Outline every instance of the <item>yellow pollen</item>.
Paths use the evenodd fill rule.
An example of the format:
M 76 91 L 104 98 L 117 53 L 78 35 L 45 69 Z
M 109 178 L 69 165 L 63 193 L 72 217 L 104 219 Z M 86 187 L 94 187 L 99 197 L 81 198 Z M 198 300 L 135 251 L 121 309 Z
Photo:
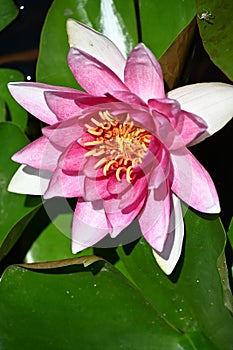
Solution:
M 108 173 L 115 172 L 116 178 L 118 181 L 122 181 L 122 177 L 125 175 L 127 182 L 132 183 L 134 167 L 140 164 L 148 149 L 152 136 L 150 132 L 145 129 L 135 125 L 129 114 L 124 117 L 119 118 L 112 115 L 107 111 L 99 111 L 99 119 L 91 118 L 93 125 L 85 124 L 88 133 L 96 138 L 95 140 L 86 142 L 83 146 L 92 148 L 85 153 L 85 157 L 93 156 L 98 158 L 94 166 L 95 169 L 102 167 L 104 176 L 108 176 Z

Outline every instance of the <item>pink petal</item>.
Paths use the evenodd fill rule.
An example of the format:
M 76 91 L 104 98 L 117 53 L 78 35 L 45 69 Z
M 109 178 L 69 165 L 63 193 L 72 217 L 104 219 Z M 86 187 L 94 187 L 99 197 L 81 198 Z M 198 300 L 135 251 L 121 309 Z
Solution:
M 156 113 L 153 109 L 152 113 L 157 124 L 157 132 L 156 134 L 159 139 L 164 146 L 170 151 L 178 148 L 182 148 L 185 147 L 185 143 L 180 134 L 176 131 L 168 120 L 168 119 L 161 115 L 156 115 Z
M 142 106 L 140 111 L 139 107 L 136 109 L 129 109 L 127 112 L 135 123 L 135 125 L 136 125 L 143 128 L 147 130 L 153 134 L 155 134 L 156 130 L 156 127 L 155 122 L 148 110 L 149 109 L 144 109 L 143 111 Z
M 55 197 L 62 197 L 67 198 L 78 197 L 83 196 L 84 188 L 83 182 L 83 178 L 82 176 L 72 175 L 71 176 L 66 174 L 59 168 L 57 168 L 53 173 L 52 177 L 51 177 L 49 185 L 44 195 L 44 198 L 47 199 Z
M 148 106 L 152 109 L 156 111 L 158 113 L 164 116 L 169 119 L 174 128 L 175 126 L 176 128 L 176 123 L 177 123 L 180 111 L 181 110 L 180 107 L 179 103 L 175 100 L 167 98 L 162 98 L 164 99 L 150 99 L 148 102 Z
M 93 57 L 97 60 L 101 62 L 115 73 L 122 81 L 124 76 L 125 59 L 120 51 L 116 46 L 109 38 L 89 27 L 83 24 L 72 19 L 67 19 L 67 30 L 70 47 L 73 47 L 87 53 Z
M 75 49 L 71 48 L 68 55 L 68 63 L 71 70 L 75 78 L 80 85 L 89 93 L 95 95 L 102 95 L 108 92 L 116 90 L 128 90 L 126 86 L 122 82 L 115 73 L 102 63 L 93 57 L 88 54 Z
M 114 91 L 110 93 L 112 94 L 107 94 L 107 96 L 111 96 L 118 100 L 122 102 L 127 103 L 131 105 L 139 105 L 146 106 L 145 102 L 140 98 L 136 95 L 130 92 L 126 91 Z
M 200 118 L 197 116 L 191 113 L 184 111 L 181 110 L 180 114 L 178 118 L 178 122 L 175 129 L 180 136 L 182 138 L 185 145 L 188 145 L 194 140 L 205 132 L 207 127 L 206 123 Z
M 161 147 L 157 147 L 157 152 L 152 156 L 154 157 L 153 168 L 150 172 L 149 183 L 149 188 L 157 188 L 165 181 L 168 176 L 170 172 L 170 160 L 169 153 L 164 147 L 160 146 Z
M 80 146 L 78 142 L 73 142 L 70 146 L 62 155 L 59 160 L 59 167 L 67 174 L 76 174 L 76 175 L 83 170 L 86 161 L 85 154 L 86 152 L 87 154 L 87 150 L 81 146 Z
M 86 133 L 83 134 L 77 141 L 79 145 L 87 149 L 87 150 L 91 148 L 90 146 L 86 146 L 84 145 L 88 142 L 91 142 L 95 140 L 96 140 L 94 136 L 86 132 Z
M 154 119 L 158 119 L 156 117 L 157 113 L 164 116 L 169 120 L 170 124 L 177 134 L 179 134 L 183 141 L 186 146 L 188 144 L 200 135 L 206 130 L 207 126 L 205 122 L 201 118 L 194 114 L 181 110 L 178 102 L 174 100 L 166 98 L 168 99 L 163 99 L 157 100 L 153 99 L 148 102 L 148 104 L 153 110 Z
M 152 98 L 165 98 L 163 78 L 161 68 L 158 62 L 153 55 L 150 50 L 141 43 L 134 48 L 130 54 L 126 63 L 125 72 L 125 83 L 131 91 L 137 95 L 141 98 L 146 102 Z
M 84 175 L 90 178 L 94 178 L 95 179 L 100 176 L 103 176 L 103 173 L 102 168 L 98 169 L 95 169 L 94 167 L 97 161 L 96 157 L 90 157 L 92 156 L 85 158 L 85 163 L 83 167 L 83 171 Z
M 52 171 L 56 168 L 58 159 L 61 154 L 61 151 L 55 148 L 44 135 L 38 139 L 26 146 L 17 153 L 13 155 L 12 160 L 19 163 L 26 164 L 34 168 Z
M 109 193 L 118 195 L 127 190 L 128 190 L 131 185 L 127 182 L 125 178 L 122 179 L 122 181 L 118 181 L 115 175 L 113 174 L 114 175 L 110 177 L 108 182 L 108 186 L 107 188 L 109 192 Z
M 210 176 L 204 168 L 187 149 L 184 148 L 179 150 L 174 151 L 170 154 L 171 160 L 173 167 L 173 172 L 172 185 L 171 187 L 173 192 L 186 203 L 195 209 L 201 212 L 212 213 L 219 213 L 220 210 L 218 196 L 214 185 L 212 180 Z
M 88 247 L 92 246 L 99 241 L 108 234 L 111 230 L 104 210 L 101 201 L 91 202 L 86 202 L 79 199 L 77 203 L 76 208 L 74 213 L 72 229 L 72 250 L 74 254 Z
M 87 94 L 85 96 L 81 96 L 75 101 L 80 108 L 83 109 L 93 106 L 97 109 L 99 108 L 100 109 L 104 108 L 103 105 L 105 105 L 109 103 L 115 102 L 115 98 L 114 100 L 111 96 L 95 96 Z
M 8 86 L 10 92 L 16 101 L 22 106 L 30 113 L 36 117 L 40 120 L 50 125 L 56 123 L 58 120 L 56 115 L 50 109 L 46 102 L 44 95 L 45 92 L 54 91 L 52 92 L 60 91 L 75 92 L 76 90 L 68 88 L 57 86 L 50 85 L 39 83 L 20 82 L 18 83 L 9 83 Z
M 51 111 L 57 116 L 58 120 L 65 120 L 70 118 L 74 116 L 81 111 L 81 109 L 77 104 L 76 100 L 77 102 L 78 97 L 85 95 L 85 93 L 80 91 L 78 92 L 45 92 L 45 99 Z
M 146 196 L 146 192 L 136 199 L 134 203 L 122 209 L 120 209 L 121 201 L 121 199 L 119 199 L 105 200 L 103 204 L 104 204 L 104 208 L 106 213 L 106 215 L 111 225 L 112 229 L 110 233 L 111 237 L 114 238 L 131 223 L 136 217 L 142 208 L 144 204 Z
M 180 257 L 182 250 L 182 246 L 184 234 L 184 228 L 183 215 L 180 202 L 178 198 L 172 193 L 172 208 L 170 222 L 168 232 L 168 236 L 162 251 L 160 253 L 154 250 L 153 251 L 154 256 L 158 264 L 161 268 L 167 275 L 171 274 L 175 267 Z
M 187 85 L 176 89 L 169 92 L 168 96 L 175 99 L 179 101 L 183 110 L 193 113 L 201 117 L 205 121 L 208 126 L 208 128 L 205 133 L 198 137 L 192 144 L 198 143 L 222 128 L 226 123 L 232 119 L 233 103 L 233 86 L 228 84 L 220 83 L 201 83 L 197 84 Z
M 120 200 L 119 207 L 122 211 L 127 208 L 128 209 L 124 211 L 130 211 L 136 205 L 134 204 L 144 200 L 144 197 L 147 197 L 148 185 L 146 176 L 142 176 L 141 178 L 136 178 L 135 182 L 130 184 L 130 185 L 125 193 L 119 196 Z
M 84 196 L 85 200 L 89 201 L 93 201 L 103 199 L 109 199 L 114 197 L 114 195 L 110 194 L 107 188 L 109 177 L 104 176 L 101 178 L 91 178 L 85 177 L 84 186 Z
M 84 132 L 84 127 L 78 118 L 74 117 L 65 121 L 59 122 L 53 125 L 46 127 L 42 129 L 42 133 L 49 139 L 50 143 L 54 144 L 57 148 L 63 149 L 67 147 L 72 143 L 80 138 Z
M 165 181 L 158 189 L 154 189 L 150 190 L 147 198 L 146 203 L 142 211 L 139 216 L 139 222 L 141 229 L 143 235 L 148 242 L 152 247 L 158 251 L 162 251 L 167 237 L 170 218 L 170 192 L 168 186 Z

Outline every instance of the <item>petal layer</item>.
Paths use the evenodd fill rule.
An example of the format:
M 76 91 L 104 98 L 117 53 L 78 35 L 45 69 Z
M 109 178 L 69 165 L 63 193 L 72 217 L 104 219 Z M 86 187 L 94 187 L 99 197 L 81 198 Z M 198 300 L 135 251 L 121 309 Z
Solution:
M 76 90 L 74 89 L 57 86 L 50 85 L 39 83 L 20 82 L 16 83 L 9 83 L 8 86 L 10 92 L 16 101 L 22 106 L 30 113 L 36 117 L 40 120 L 50 125 L 57 122 L 58 120 L 55 114 L 51 111 L 46 102 L 44 95 L 45 91 L 62 91 L 75 92 Z
M 196 84 L 184 86 L 171 91 L 167 94 L 169 98 L 177 99 L 180 104 L 182 109 L 189 112 L 196 114 L 204 120 L 208 126 L 206 132 L 197 138 L 192 144 L 196 144 L 200 142 L 209 136 L 213 134 L 222 128 L 228 121 L 232 119 L 233 113 L 233 86 L 228 84 L 220 83 L 200 83 Z
M 122 81 L 124 76 L 125 58 L 119 50 L 112 41 L 102 34 L 87 26 L 76 21 L 72 19 L 67 19 L 67 28 L 68 38 L 70 46 L 83 51 L 87 53 L 95 58 L 111 69 Z
M 50 172 L 36 169 L 33 168 L 24 164 L 22 164 L 16 172 L 9 183 L 8 190 L 10 192 L 22 194 L 37 195 L 43 195 L 45 192 L 48 186 L 50 180 L 51 174 Z
M 103 210 L 102 201 L 90 202 L 85 202 L 80 199 L 77 203 L 76 208 L 74 213 L 72 229 L 72 250 L 74 254 L 88 247 L 92 246 L 99 241 L 104 237 L 110 232 L 108 221 L 106 217 L 105 211 Z
M 101 62 L 95 58 L 84 52 L 71 48 L 68 55 L 68 63 L 71 70 L 75 78 L 80 85 L 89 93 L 95 95 L 102 95 L 108 92 L 116 90 L 121 90 L 126 91 L 128 90 L 117 75 L 111 70 Z
M 57 116 L 58 120 L 65 120 L 70 118 L 74 116 L 81 111 L 81 108 L 77 105 L 76 100 L 80 97 L 86 94 L 85 93 L 80 91 L 76 92 L 45 92 L 45 97 L 47 104 L 52 112 Z
M 170 223 L 168 231 L 168 235 L 162 252 L 160 252 L 153 250 L 153 253 L 156 260 L 161 269 L 168 275 L 172 273 L 179 259 L 181 254 L 184 234 L 184 230 L 183 215 L 180 202 L 178 198 L 172 193 L 172 199 Z
M 132 50 L 128 57 L 125 69 L 125 83 L 131 91 L 137 95 L 141 98 L 146 102 L 152 98 L 161 98 L 165 97 L 164 88 L 163 77 L 161 68 L 159 64 L 153 55 L 150 50 L 140 43 Z
M 169 191 L 166 181 L 157 189 L 150 190 L 146 201 L 145 206 L 139 216 L 139 222 L 141 229 L 143 235 L 150 245 L 155 249 L 159 251 L 162 251 L 167 236 L 170 217 L 170 189 Z
M 25 147 L 12 156 L 12 160 L 19 163 L 28 165 L 32 167 L 37 169 L 41 169 L 51 171 L 53 171 L 56 167 L 58 159 L 61 153 L 61 151 L 55 148 L 49 141 L 46 137 L 42 136 Z
M 48 199 L 54 197 L 58 197 L 71 198 L 78 197 L 83 195 L 83 177 L 81 176 L 73 175 L 71 176 L 66 174 L 62 172 L 62 169 L 58 168 L 53 172 L 52 178 L 51 176 L 50 182 L 46 191 L 43 198 Z
M 210 213 L 219 213 L 220 211 L 218 196 L 214 185 L 212 180 L 210 176 L 204 168 L 191 153 L 186 149 L 182 149 L 173 152 L 170 154 L 171 160 L 173 167 L 173 176 L 171 188 L 174 193 L 181 199 L 186 203 L 195 209 L 201 212 Z

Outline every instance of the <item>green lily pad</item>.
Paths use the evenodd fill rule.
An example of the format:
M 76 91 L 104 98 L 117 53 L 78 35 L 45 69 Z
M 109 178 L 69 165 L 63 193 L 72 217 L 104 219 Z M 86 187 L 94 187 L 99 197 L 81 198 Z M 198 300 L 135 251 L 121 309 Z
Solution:
M 1 315 L 0 324 L 1 331 L 0 338 L 2 347 L 9 350 L 22 349 L 67 349 L 77 348 L 86 350 L 91 349 L 133 349 L 188 350 L 199 349 L 212 350 L 216 348 L 200 333 L 195 333 L 191 336 L 182 332 L 172 325 L 167 323 L 165 319 L 160 315 L 149 300 L 116 269 L 108 263 L 95 257 L 89 258 L 83 258 L 59 262 L 32 266 L 11 266 L 5 272 L 0 283 L 0 311 Z
M 34 217 L 28 228 L 29 233 L 33 226 L 42 230 L 37 233 L 41 233 L 39 235 L 33 243 L 30 249 L 29 249 L 25 258 L 25 262 L 29 263 L 40 262 L 52 261 L 73 258 L 76 256 L 91 255 L 93 254 L 93 248 L 89 248 L 85 250 L 78 254 L 72 254 L 71 247 L 71 232 L 72 214 L 60 214 L 56 217 L 48 224 L 46 224 L 46 218 L 45 220 L 46 212 L 44 209 L 41 209 Z M 45 223 L 45 227 L 41 229 L 40 223 Z
M 17 103 L 11 95 L 7 87 L 8 82 L 24 81 L 24 75 L 20 72 L 16 70 L 12 69 L 5 68 L 1 68 L 0 71 L 0 97 L 4 100 L 9 111 L 9 115 L 7 116 L 7 120 L 10 120 L 16 124 L 23 130 L 25 130 L 27 122 L 28 115 L 26 111 Z
M 209 215 L 199 215 L 193 211 L 188 210 L 185 217 L 186 231 L 185 243 L 183 249 L 183 254 L 174 272 L 170 277 L 165 275 L 160 269 L 156 263 L 149 246 L 143 239 L 130 251 L 129 247 L 118 248 L 118 253 L 128 273 L 138 288 L 144 292 L 147 298 L 159 312 L 162 315 L 166 318 L 167 322 L 174 324 L 183 332 L 202 332 L 209 340 L 215 344 L 218 349 L 231 349 L 233 341 L 233 336 L 232 332 L 233 322 L 232 315 L 225 305 L 225 299 L 223 295 L 227 290 L 228 280 L 222 280 L 223 272 L 220 276 L 217 266 L 219 257 L 222 253 L 225 246 L 225 234 L 222 225 L 217 217 Z M 224 270 L 224 278 L 227 274 L 226 266 L 220 266 Z M 233 303 L 231 298 L 228 302 Z M 198 349 L 202 347 L 195 347 Z
M 40 197 L 27 196 L 8 192 L 7 188 L 11 178 L 19 166 L 10 159 L 13 154 L 27 144 L 28 142 L 27 138 L 17 126 L 8 122 L 2 122 L 0 126 L 1 151 L 0 156 L 0 185 L 1 189 L 0 194 L 0 210 L 1 214 L 0 225 L 0 259 L 6 256 L 21 234 L 35 211 L 41 204 Z
M 0 99 L 0 122 L 6 121 L 6 109 L 4 101 L 1 97 Z
M 18 14 L 18 10 L 13 0 L 1 0 L 0 5 L 0 11 L 1 15 L 0 18 L 0 30 L 1 30 L 7 26 L 17 15 Z
M 98 30 L 107 34 L 110 32 L 114 33 L 115 26 L 119 27 L 122 34 L 122 41 L 126 43 L 125 49 L 128 53 L 137 41 L 137 33 L 136 20 L 134 8 L 134 2 L 130 0 L 123 2 L 119 0 L 112 1 L 88 0 L 84 2 L 76 2 L 72 0 L 61 1 L 55 0 L 52 5 L 47 15 L 41 35 L 40 50 L 37 67 L 37 80 L 41 82 L 57 85 L 61 85 L 78 88 L 78 86 L 67 64 L 67 55 L 69 50 L 66 29 L 66 22 L 68 18 L 73 18 Z
M 142 40 L 153 52 L 159 59 L 177 37 L 188 25 L 192 20 L 195 15 L 195 10 L 194 1 L 166 0 L 167 1 L 155 0 L 154 1 L 148 0 L 140 0 L 139 5 L 141 29 Z
M 232 12 L 233 14 L 233 4 L 232 0 L 197 0 L 196 3 L 197 7 L 198 19 L 198 24 L 203 44 L 212 61 L 233 81 L 233 68 L 232 64 L 233 58 L 233 39 L 232 35 L 233 29 Z

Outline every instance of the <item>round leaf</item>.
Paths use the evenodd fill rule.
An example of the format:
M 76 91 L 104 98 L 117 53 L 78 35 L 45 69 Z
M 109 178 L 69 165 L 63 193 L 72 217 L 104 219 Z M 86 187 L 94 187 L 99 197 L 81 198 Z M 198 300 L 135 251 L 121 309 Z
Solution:
M 233 322 L 230 312 L 224 305 L 225 301 L 222 295 L 228 280 L 222 281 L 217 267 L 218 258 L 222 254 L 225 244 L 225 234 L 218 218 L 209 215 L 201 216 L 188 209 L 185 216 L 186 232 L 186 240 L 183 249 L 183 255 L 176 269 L 170 277 L 166 276 L 160 269 L 153 258 L 151 247 L 142 239 L 134 248 L 126 247 L 118 249 L 119 255 L 126 268 L 137 286 L 144 292 L 151 301 L 160 314 L 182 331 L 193 332 L 200 331 L 216 345 L 220 349 L 231 349 L 233 338 L 232 330 Z M 227 275 L 222 273 L 220 274 L 225 277 Z
M 202 37 L 203 44 L 210 57 L 215 64 L 233 81 L 233 68 L 232 64 L 233 58 L 233 37 L 232 39 L 233 25 L 232 17 L 233 9 L 233 0 L 196 0 L 197 7 L 198 19 L 198 23 L 201 37 Z
M 145 299 L 141 292 L 125 279 L 118 270 L 114 269 L 110 264 L 102 260 L 81 258 L 62 262 L 60 269 L 57 264 L 48 264 L 49 268 L 45 270 L 45 264 L 35 266 L 36 270 L 31 270 L 29 265 L 24 267 L 12 266 L 6 270 L 0 284 L 0 311 L 1 315 L 0 324 L 1 331 L 0 340 L 2 347 L 9 350 L 22 349 L 73 349 L 124 349 L 156 349 L 190 350 L 197 349 L 190 338 L 168 324 L 156 311 L 149 300 Z M 199 349 L 214 350 L 213 345 L 200 335 Z

